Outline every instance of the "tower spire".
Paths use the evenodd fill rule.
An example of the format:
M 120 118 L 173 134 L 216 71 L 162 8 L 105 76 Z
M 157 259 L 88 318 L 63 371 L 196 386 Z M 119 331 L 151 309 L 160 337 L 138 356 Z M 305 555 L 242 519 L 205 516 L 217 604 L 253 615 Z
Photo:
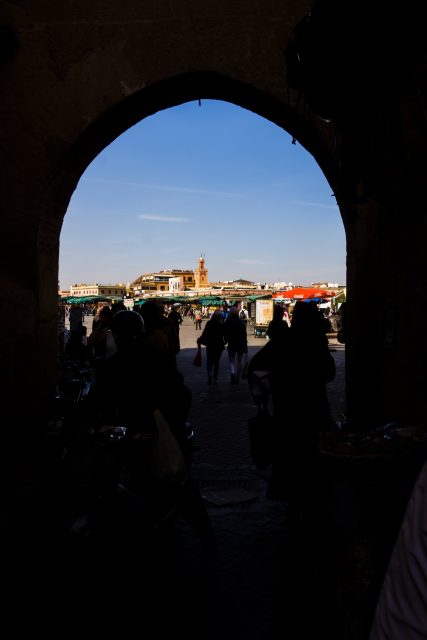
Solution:
M 208 284 L 208 271 L 205 267 L 205 256 L 201 251 L 200 257 L 198 262 L 198 266 L 195 270 L 195 283 L 196 289 L 207 288 Z

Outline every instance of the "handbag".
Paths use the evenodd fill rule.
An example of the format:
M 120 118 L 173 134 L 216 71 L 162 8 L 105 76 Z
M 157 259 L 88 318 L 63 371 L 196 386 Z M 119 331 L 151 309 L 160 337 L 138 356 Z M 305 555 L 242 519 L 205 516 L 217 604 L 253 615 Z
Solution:
M 264 409 L 260 407 L 257 415 L 248 419 L 249 439 L 251 457 L 257 469 L 264 470 L 268 468 L 271 464 L 273 459 L 274 443 L 274 418 Z
M 157 409 L 153 412 L 154 424 L 154 434 L 151 447 L 150 458 L 150 467 L 153 478 L 162 484 L 171 485 L 179 485 L 184 483 L 188 477 L 188 469 L 180 446 L 170 428 L 161 411 Z
M 194 358 L 193 363 L 194 366 L 199 367 L 202 365 L 202 356 L 201 347 L 198 347 L 198 349 Z

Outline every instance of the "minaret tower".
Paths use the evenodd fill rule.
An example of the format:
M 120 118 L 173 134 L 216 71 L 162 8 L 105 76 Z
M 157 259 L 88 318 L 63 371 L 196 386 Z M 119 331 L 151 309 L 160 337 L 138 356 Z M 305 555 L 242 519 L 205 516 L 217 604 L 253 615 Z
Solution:
M 195 270 L 194 274 L 195 282 L 195 289 L 202 289 L 208 287 L 208 271 L 205 267 L 205 259 L 204 255 L 201 255 L 198 262 L 198 266 Z

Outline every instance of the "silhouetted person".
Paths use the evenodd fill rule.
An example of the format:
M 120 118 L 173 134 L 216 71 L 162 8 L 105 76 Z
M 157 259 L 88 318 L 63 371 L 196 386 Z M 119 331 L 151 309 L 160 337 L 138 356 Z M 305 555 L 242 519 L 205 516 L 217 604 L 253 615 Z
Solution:
M 98 315 L 94 320 L 92 326 L 92 331 L 88 338 L 88 348 L 95 359 L 100 358 L 104 358 L 106 354 L 107 338 L 107 333 L 110 329 L 111 311 L 109 306 L 103 306 L 100 310 Z
M 201 330 L 202 326 L 202 320 L 203 318 L 201 310 L 197 309 L 196 308 L 194 317 L 195 329 L 197 330 Z
M 239 317 L 242 322 L 244 325 L 246 330 L 247 330 L 248 320 L 248 313 L 246 308 L 242 307 L 242 308 L 239 313 Z
M 340 307 L 338 312 L 339 316 L 339 325 L 337 335 L 337 339 L 341 344 L 345 344 L 346 340 L 347 327 L 346 316 L 346 302 L 343 302 Z
M 82 306 L 71 304 L 69 311 L 69 316 L 70 334 L 65 349 L 65 353 L 67 357 L 73 360 L 79 360 L 81 355 L 82 339 L 84 335 L 83 318 L 84 316 Z
M 143 305 L 138 306 L 138 312 L 144 320 L 145 331 L 146 335 L 146 341 L 153 347 L 159 350 L 163 350 L 167 351 L 175 356 L 180 351 L 179 339 L 172 321 L 168 318 L 164 316 L 162 307 L 155 300 L 148 300 Z
M 171 311 L 169 312 L 168 316 L 172 321 L 178 334 L 179 334 L 180 326 L 181 325 L 183 321 L 181 313 L 179 312 L 177 308 L 173 307 Z
M 280 305 L 275 305 L 273 312 L 273 318 L 270 322 L 267 328 L 266 332 L 269 339 L 273 339 L 275 337 L 281 337 L 281 334 L 288 331 L 289 327 L 287 323 L 284 319 L 285 311 L 284 307 Z
M 191 393 L 184 383 L 183 375 L 177 370 L 174 355 L 151 344 L 146 340 L 143 320 L 138 313 L 131 311 L 123 311 L 117 313 L 112 320 L 111 327 L 117 346 L 117 353 L 106 361 L 102 374 L 97 380 L 96 399 L 100 411 L 107 410 L 107 418 L 111 424 L 111 418 L 127 427 L 127 435 L 129 456 L 133 465 L 144 465 L 144 456 L 140 456 L 136 447 L 136 455 L 132 457 L 133 441 L 141 433 L 148 435 L 154 433 L 153 412 L 158 408 L 168 423 L 189 465 L 190 458 L 187 446 L 185 425 L 191 405 Z M 207 550 L 212 550 L 215 545 L 215 538 L 203 500 L 196 486 L 189 475 L 184 483 L 169 488 L 179 511 L 200 537 L 202 546 Z
M 171 311 L 169 312 L 168 317 L 170 321 L 171 321 L 175 329 L 176 334 L 178 343 L 178 351 L 180 348 L 180 343 L 179 339 L 180 325 L 182 324 L 183 320 L 181 313 L 180 313 L 176 307 L 173 307 Z
M 335 363 L 330 353 L 322 321 L 316 304 L 298 301 L 295 306 L 290 330 L 275 335 L 250 361 L 250 371 L 261 368 L 270 372 L 269 377 L 276 434 L 273 452 L 272 471 L 267 496 L 274 499 L 285 499 L 296 505 L 306 502 L 311 502 L 316 489 L 317 481 L 316 476 L 319 432 L 330 430 L 330 408 L 325 384 L 335 377 Z
M 247 336 L 246 327 L 239 318 L 237 306 L 230 308 L 226 319 L 224 323 L 224 336 L 227 347 L 229 363 L 230 377 L 231 384 L 238 384 L 241 376 L 243 358 L 247 351 Z
M 208 385 L 216 384 L 218 379 L 220 359 L 225 347 L 224 340 L 224 324 L 223 315 L 221 310 L 216 310 L 206 324 L 201 335 L 197 340 L 198 347 L 203 344 L 206 348 L 207 372 L 208 376 Z

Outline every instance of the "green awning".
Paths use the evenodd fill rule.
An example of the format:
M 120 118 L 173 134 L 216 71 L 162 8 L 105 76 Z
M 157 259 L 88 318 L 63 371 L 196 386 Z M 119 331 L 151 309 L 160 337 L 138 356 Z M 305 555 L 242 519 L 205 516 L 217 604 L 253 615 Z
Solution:
M 221 306 L 226 304 L 225 300 L 221 298 L 213 297 L 207 297 L 203 298 L 198 298 L 198 303 L 203 306 Z
M 69 296 L 61 299 L 61 303 L 62 302 L 69 304 L 80 304 L 107 301 L 115 302 L 119 301 L 123 301 L 123 296 L 117 296 L 113 295 L 109 296 L 102 295 L 96 296 Z
M 257 300 L 258 299 L 268 299 L 272 298 L 272 294 L 270 293 L 271 294 L 259 295 L 250 295 L 245 298 L 250 302 L 253 302 Z
M 135 301 L 133 306 L 137 305 L 141 305 L 148 301 L 156 302 L 156 303 L 164 305 L 165 304 L 171 304 L 175 301 L 173 298 L 153 297 L 147 297 L 149 298 L 145 298 Z

